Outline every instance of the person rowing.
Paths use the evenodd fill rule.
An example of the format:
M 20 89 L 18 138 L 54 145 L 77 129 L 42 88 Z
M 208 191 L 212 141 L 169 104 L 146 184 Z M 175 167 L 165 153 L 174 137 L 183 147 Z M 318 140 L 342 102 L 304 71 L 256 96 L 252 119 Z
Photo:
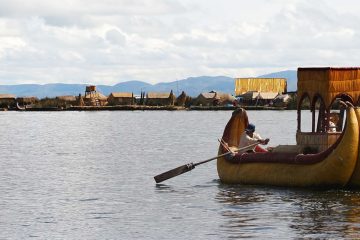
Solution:
M 244 132 L 241 134 L 240 139 L 239 148 L 242 149 L 247 146 L 253 145 L 255 143 L 258 143 L 262 145 L 267 145 L 269 141 L 269 138 L 263 139 L 259 134 L 255 132 L 255 125 L 251 123 L 249 123 Z M 240 151 L 240 153 L 247 152 L 267 152 L 267 150 L 258 145 L 254 146 L 253 146 L 249 149 L 247 149 Z
M 235 156 L 236 153 L 242 153 L 249 152 L 247 153 L 256 152 L 268 152 L 268 150 L 261 147 L 259 144 L 263 145 L 267 145 L 269 141 L 269 138 L 263 139 L 259 134 L 255 132 L 255 125 L 251 123 L 249 123 L 244 132 L 242 134 L 241 133 L 239 146 L 235 148 L 233 147 L 229 147 L 227 143 L 222 139 L 221 138 L 221 143 L 226 150 L 231 152 L 232 154 L 229 156 L 231 157 Z M 270 151 L 273 148 L 269 148 Z

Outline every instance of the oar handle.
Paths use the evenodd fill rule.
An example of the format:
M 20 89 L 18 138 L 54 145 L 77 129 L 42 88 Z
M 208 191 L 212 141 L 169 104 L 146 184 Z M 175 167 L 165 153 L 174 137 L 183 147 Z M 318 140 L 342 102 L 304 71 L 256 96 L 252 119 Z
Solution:
M 232 154 L 232 153 L 233 152 L 229 151 L 227 152 L 203 161 L 195 163 L 189 163 L 179 167 L 173 169 L 158 175 L 154 177 L 156 183 L 159 183 L 166 180 L 171 178 L 182 174 L 186 172 L 190 171 L 195 168 L 195 166 L 206 163 L 213 160 L 227 155 Z M 240 148 L 236 151 L 240 151 L 256 145 L 259 143 L 255 143 L 248 146 L 241 148 Z
M 224 153 L 212 158 L 196 163 L 189 163 L 194 166 L 194 167 L 204 163 L 206 163 L 213 160 L 218 158 L 221 157 L 231 154 L 233 153 L 231 151 L 227 151 L 229 152 Z M 247 149 L 254 146 L 258 145 L 260 143 L 254 143 L 252 144 L 251 144 L 247 146 L 237 149 L 235 152 L 239 152 L 239 151 Z
M 260 144 L 261 143 L 257 142 L 252 144 L 251 144 L 247 146 L 240 148 L 239 148 L 236 150 L 234 151 L 237 152 L 250 148 Z
M 213 160 L 218 158 L 221 157 L 231 154 L 232 152 L 229 151 L 229 152 L 224 153 L 212 158 L 199 162 L 195 163 L 189 163 L 192 164 L 194 167 L 204 163 L 206 163 Z

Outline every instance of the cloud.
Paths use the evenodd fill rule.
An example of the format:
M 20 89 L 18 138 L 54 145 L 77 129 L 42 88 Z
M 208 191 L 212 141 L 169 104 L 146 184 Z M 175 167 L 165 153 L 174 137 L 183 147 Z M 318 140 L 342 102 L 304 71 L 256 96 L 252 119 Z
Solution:
M 347 0 L 342 1 L 336 0 L 323 1 L 295 0 L 287 1 L 275 0 L 271 1 L 259 0 L 250 2 L 241 0 L 225 0 L 221 2 L 213 0 L 183 1 L 169 0 L 112 0 L 94 1 L 68 0 L 58 1 L 32 0 L 21 2 L 17 0 L 8 1 L 0 0 L 0 79 L 2 84 L 64 82 L 73 83 L 115 84 L 122 81 L 137 79 L 153 83 L 164 81 L 170 81 L 191 76 L 210 75 L 223 75 L 235 77 L 260 75 L 269 72 L 296 68 L 300 66 L 356 66 L 359 61 L 359 19 L 355 7 L 349 9 L 348 5 L 357 6 L 358 2 Z
M 125 44 L 126 42 L 126 37 L 123 33 L 116 29 L 112 29 L 106 32 L 106 40 L 110 42 L 112 44 L 121 46 Z

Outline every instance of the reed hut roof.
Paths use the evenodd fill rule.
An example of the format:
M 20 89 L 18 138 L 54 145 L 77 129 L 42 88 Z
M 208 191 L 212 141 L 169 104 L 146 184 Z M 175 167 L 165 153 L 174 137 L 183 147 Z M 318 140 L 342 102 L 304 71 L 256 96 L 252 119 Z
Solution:
M 202 93 L 199 95 L 206 99 L 213 99 L 215 97 L 216 93 L 214 92 L 204 92 L 206 93 Z
M 87 99 L 88 99 L 92 97 L 95 97 L 99 99 L 99 100 L 103 100 L 106 101 L 107 99 L 108 98 L 104 95 L 98 92 L 92 94 L 90 94 L 92 95 L 88 94 L 85 96 L 83 97 Z
M 245 93 L 240 95 L 239 96 L 247 100 L 251 100 L 255 99 L 259 96 L 259 92 L 255 91 L 249 91 Z
M 15 99 L 22 101 L 35 101 L 39 100 L 37 97 L 33 96 L 30 96 L 26 97 L 18 97 Z
M 260 92 L 258 96 L 259 99 L 271 100 L 275 98 L 275 97 L 279 95 L 277 92 Z
M 69 95 L 67 96 L 57 96 L 56 99 L 69 102 L 73 102 L 76 101 L 76 97 L 75 96 L 71 96 Z
M 228 93 L 219 93 L 219 91 L 217 95 L 221 100 L 222 101 L 229 101 L 231 102 L 235 100 L 235 97 Z
M 300 100 L 304 95 L 308 95 L 312 103 L 316 97 L 320 96 L 323 100 L 326 107 L 329 108 L 334 100 L 339 96 L 345 94 L 351 97 L 354 103 L 358 102 L 360 95 L 360 67 L 346 68 L 339 68 L 328 67 L 324 68 L 298 68 L 298 95 Z
M 228 93 L 216 92 L 212 92 L 214 91 L 210 92 L 201 93 L 198 97 L 206 99 L 217 99 L 223 101 L 229 101 L 231 102 L 235 100 L 235 97 Z
M 284 78 L 235 78 L 235 95 L 240 95 L 245 93 L 249 91 L 266 92 L 274 92 L 283 93 L 287 91 L 287 80 Z
M 17 97 L 15 95 L 11 94 L 0 94 L 0 99 L 14 99 Z
M 96 86 L 94 85 L 88 85 L 90 86 L 86 86 L 86 92 L 91 92 L 96 91 Z
M 147 94 L 147 98 L 161 99 L 162 98 L 168 98 L 170 97 L 170 93 L 153 92 L 152 92 L 148 92 Z
M 286 101 L 290 99 L 290 95 L 288 94 L 280 94 L 274 98 L 274 100 L 281 101 Z
M 129 92 L 113 92 L 109 95 L 115 98 L 129 98 L 133 97 L 133 94 Z

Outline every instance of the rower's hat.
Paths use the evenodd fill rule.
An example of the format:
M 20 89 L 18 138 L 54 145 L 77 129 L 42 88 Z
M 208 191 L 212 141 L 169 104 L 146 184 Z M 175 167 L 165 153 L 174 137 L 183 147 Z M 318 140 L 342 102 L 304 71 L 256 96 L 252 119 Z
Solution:
M 254 132 L 255 130 L 255 125 L 251 123 L 249 123 L 245 130 L 245 131 L 250 132 Z

